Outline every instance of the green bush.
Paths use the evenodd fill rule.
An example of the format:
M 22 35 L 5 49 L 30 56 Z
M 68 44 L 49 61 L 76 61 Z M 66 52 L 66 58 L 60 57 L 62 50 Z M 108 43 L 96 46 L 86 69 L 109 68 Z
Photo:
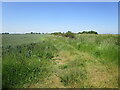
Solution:
M 70 31 L 67 32 L 63 35 L 66 37 L 72 38 L 75 38 L 75 34 Z
M 78 34 L 99 34 L 95 31 L 84 31 L 82 32 L 78 32 Z
M 50 34 L 54 35 L 62 35 L 62 33 L 60 32 L 55 32 Z
M 65 37 L 74 38 L 75 38 L 75 34 L 70 31 L 69 31 L 65 33 L 58 32 L 52 33 L 50 34 L 55 35 L 57 35 Z

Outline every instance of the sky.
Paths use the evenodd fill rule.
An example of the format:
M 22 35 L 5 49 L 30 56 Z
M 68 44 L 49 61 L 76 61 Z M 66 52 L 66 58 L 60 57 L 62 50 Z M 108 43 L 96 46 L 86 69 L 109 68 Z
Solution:
M 118 3 L 116 2 L 3 2 L 2 5 L 2 20 L 3 32 L 16 33 L 36 32 L 44 33 L 61 32 L 65 32 L 69 31 L 76 32 L 87 31 L 92 30 L 96 31 L 101 34 L 117 34 L 118 32 Z

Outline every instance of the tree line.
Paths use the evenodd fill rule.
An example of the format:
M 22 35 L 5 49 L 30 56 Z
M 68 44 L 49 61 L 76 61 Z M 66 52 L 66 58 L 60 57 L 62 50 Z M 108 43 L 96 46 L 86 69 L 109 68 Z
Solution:
M 75 38 L 75 34 L 99 34 L 95 31 L 86 31 L 75 33 L 74 33 L 70 31 L 69 31 L 65 33 L 63 32 L 64 33 L 59 32 L 55 32 L 50 34 L 63 36 L 71 38 Z
M 45 34 L 58 35 L 67 37 L 74 38 L 75 36 L 73 35 L 78 34 L 99 34 L 95 31 L 91 31 L 93 30 L 89 31 L 84 31 L 76 33 L 70 32 L 72 31 L 67 31 L 66 33 L 62 32 L 64 33 L 60 32 L 48 33 L 42 33 L 36 32 L 24 33 L 27 34 Z M 3 33 L 1 34 L 11 34 L 7 32 Z

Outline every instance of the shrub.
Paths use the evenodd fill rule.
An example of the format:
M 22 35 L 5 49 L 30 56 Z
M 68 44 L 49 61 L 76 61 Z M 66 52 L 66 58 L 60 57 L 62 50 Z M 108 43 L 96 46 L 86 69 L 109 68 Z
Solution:
M 95 31 L 88 31 L 88 34 L 99 34 Z
M 70 31 L 67 32 L 63 35 L 66 37 L 72 38 L 75 38 L 75 34 Z
M 62 35 L 62 33 L 60 32 L 55 32 L 50 34 L 57 35 Z
M 75 38 L 75 34 L 70 31 L 69 31 L 65 33 L 58 32 L 52 33 L 50 34 L 54 35 L 59 35 L 64 37 Z
M 78 34 L 99 34 L 95 31 L 84 31 L 82 32 L 78 32 Z
M 10 34 L 6 32 L 4 33 L 1 34 Z

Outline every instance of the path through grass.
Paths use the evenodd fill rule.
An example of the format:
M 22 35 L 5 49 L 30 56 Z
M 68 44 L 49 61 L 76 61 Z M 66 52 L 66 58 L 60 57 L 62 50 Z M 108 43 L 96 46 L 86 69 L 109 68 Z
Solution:
M 106 88 L 117 88 L 118 86 L 118 53 L 117 55 L 118 50 L 117 35 L 77 35 L 75 39 L 66 38 L 64 37 L 51 35 L 47 35 L 39 37 L 39 35 L 37 36 L 29 36 L 31 35 L 25 36 L 23 35 L 16 37 L 20 39 L 17 39 L 13 40 L 10 42 L 9 36 L 5 36 L 4 39 L 8 41 L 3 42 L 4 45 L 3 50 L 3 67 L 4 71 L 3 74 L 4 76 L 3 81 L 3 86 L 12 87 L 34 88 Z M 18 44 L 19 40 L 21 40 L 26 37 L 24 41 Z M 32 37 L 33 41 L 30 41 Z M 14 37 L 13 35 L 12 38 Z M 28 40 L 27 42 L 25 41 Z M 15 44 L 13 43 L 16 42 Z
M 114 65 L 110 64 L 104 64 L 102 59 L 98 58 L 92 54 L 88 52 L 82 51 L 81 51 L 72 45 L 71 44 L 67 44 L 69 43 L 67 39 L 68 39 L 67 37 L 65 42 L 62 37 L 59 39 L 54 39 L 53 39 L 55 44 L 59 51 L 57 56 L 53 58 L 53 63 L 54 63 L 52 71 L 52 75 L 49 77 L 45 79 L 41 82 L 37 81 L 39 82 L 30 85 L 30 87 L 39 88 L 43 87 L 44 88 L 99 88 L 117 88 L 118 86 L 118 73 L 117 69 L 118 67 Z M 58 42 L 57 40 L 58 40 L 60 41 Z

